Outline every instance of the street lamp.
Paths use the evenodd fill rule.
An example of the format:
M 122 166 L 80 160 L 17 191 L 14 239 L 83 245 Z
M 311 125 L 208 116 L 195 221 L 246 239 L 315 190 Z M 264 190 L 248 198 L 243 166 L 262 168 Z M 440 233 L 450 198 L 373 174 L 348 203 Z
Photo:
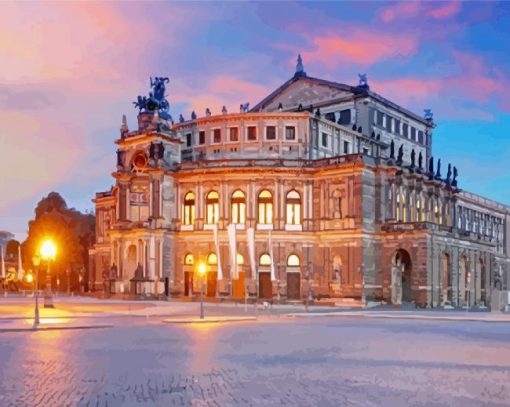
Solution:
M 204 288 L 204 279 L 206 272 L 206 267 L 204 263 L 199 263 L 198 268 L 198 272 L 200 277 L 201 283 L 201 298 L 200 315 L 200 319 L 204 319 L 204 308 L 203 304 Z
M 39 319 L 38 293 L 39 287 L 38 275 L 39 273 L 40 258 L 38 255 L 34 255 L 32 259 L 33 264 L 35 269 L 35 276 L 36 280 L 35 285 L 35 313 L 34 320 L 33 329 L 36 329 L 40 322 Z
M 44 298 L 44 308 L 53 308 L 51 283 L 50 266 L 50 260 L 54 260 L 56 255 L 56 247 L 54 243 L 50 240 L 45 240 L 40 249 L 40 254 L 43 259 L 47 260 L 47 265 L 46 284 Z

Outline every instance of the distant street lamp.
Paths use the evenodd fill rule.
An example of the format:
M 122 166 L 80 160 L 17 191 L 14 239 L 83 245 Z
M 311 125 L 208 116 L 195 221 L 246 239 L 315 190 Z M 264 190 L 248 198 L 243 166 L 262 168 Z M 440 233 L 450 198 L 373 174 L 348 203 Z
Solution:
M 47 260 L 47 265 L 46 284 L 44 298 L 44 308 L 52 308 L 54 307 L 52 299 L 51 279 L 50 270 L 50 261 L 55 259 L 56 253 L 56 247 L 54 243 L 50 240 L 45 240 L 40 249 L 40 254 L 43 259 Z
M 33 264 L 35 269 L 35 308 L 34 315 L 35 313 L 34 320 L 33 329 L 37 329 L 38 326 L 40 322 L 39 317 L 38 295 L 39 285 L 38 275 L 39 273 L 40 258 L 38 255 L 34 255 L 32 259 Z
M 201 298 L 200 315 L 200 319 L 204 319 L 204 308 L 203 304 L 204 288 L 204 282 L 206 271 L 206 267 L 204 263 L 200 263 L 198 266 L 198 271 L 201 282 Z

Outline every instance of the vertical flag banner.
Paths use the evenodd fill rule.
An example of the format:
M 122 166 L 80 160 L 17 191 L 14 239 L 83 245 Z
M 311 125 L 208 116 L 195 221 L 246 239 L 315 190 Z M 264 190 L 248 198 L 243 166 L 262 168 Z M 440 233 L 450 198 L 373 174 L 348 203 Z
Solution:
M 4 252 L 3 246 L 0 246 L 1 264 L 1 270 L 2 278 L 5 279 L 6 275 L 5 265 Z
M 217 278 L 219 280 L 223 280 L 222 267 L 221 269 L 220 250 L 219 240 L 218 229 L 218 225 L 214 224 L 213 232 L 214 234 L 214 241 L 216 249 L 217 259 L 217 273 L 218 271 Z
M 238 273 L 237 260 L 237 253 L 236 230 L 236 224 L 230 224 L 227 229 L 228 231 L 229 243 L 231 262 L 231 273 L 232 279 L 239 279 Z
M 247 231 L 247 240 L 249 253 L 250 261 L 252 272 L 252 278 L 256 278 L 256 269 L 255 248 L 255 230 L 252 228 L 248 228 Z
M 22 259 L 21 256 L 21 243 L 18 247 L 18 280 L 21 281 L 23 277 Z
M 269 242 L 270 260 L 271 260 L 270 267 L 271 277 L 271 281 L 276 281 L 275 270 L 274 260 L 273 253 L 272 234 L 271 230 L 270 232 L 269 230 Z

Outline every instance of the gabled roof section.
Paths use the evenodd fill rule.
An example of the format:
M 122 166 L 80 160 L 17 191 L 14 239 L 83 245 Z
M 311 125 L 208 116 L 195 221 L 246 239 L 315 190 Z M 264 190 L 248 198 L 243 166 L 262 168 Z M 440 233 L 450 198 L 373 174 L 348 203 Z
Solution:
M 261 111 L 274 100 L 277 96 L 281 94 L 293 84 L 299 81 L 308 81 L 318 85 L 322 85 L 342 91 L 355 94 L 365 91 L 359 89 L 359 88 L 339 83 L 325 80 L 304 75 L 300 75 L 296 74 L 255 106 L 250 110 L 253 112 Z

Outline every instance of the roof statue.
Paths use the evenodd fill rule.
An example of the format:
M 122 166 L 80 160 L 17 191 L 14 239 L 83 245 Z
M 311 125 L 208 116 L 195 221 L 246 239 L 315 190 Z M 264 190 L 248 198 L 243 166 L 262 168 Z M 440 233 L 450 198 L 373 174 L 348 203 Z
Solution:
M 298 54 L 297 62 L 296 66 L 295 77 L 299 77 L 306 76 L 306 71 L 305 73 L 304 68 L 302 58 L 300 54 Z
M 222 108 L 222 114 L 227 114 L 228 112 L 226 107 L 225 104 Z
M 451 182 L 452 187 L 457 187 L 457 181 L 458 171 L 456 167 L 454 165 L 453 170 L 453 175 L 452 184 Z
M 168 113 L 169 107 L 169 103 L 165 96 L 165 83 L 169 83 L 169 77 L 155 77 L 154 80 L 151 76 L 150 83 L 152 89 L 148 97 L 139 95 L 133 104 L 139 109 L 139 113 L 153 113 L 158 110 L 160 118 L 166 120 L 172 120 L 170 114 Z
M 397 165 L 401 165 L 403 161 L 403 144 L 401 144 L 398 150 L 398 151 L 397 162 L 396 160 Z
M 180 114 L 179 117 L 179 123 L 183 123 L 185 120 L 182 114 Z
M 431 109 L 424 109 L 424 118 L 428 121 L 432 121 L 433 119 L 433 114 Z
M 123 115 L 120 129 L 121 137 L 122 138 L 124 139 L 129 131 L 127 123 L 126 115 Z
M 429 180 L 432 180 L 434 177 L 434 161 L 432 155 L 429 160 L 429 165 L 428 172 Z
M 413 169 L 415 168 L 415 164 L 416 154 L 414 149 L 412 149 L 411 154 L 411 161 L 410 168 Z
M 421 151 L 419 152 L 418 161 L 418 171 L 419 169 L 420 173 L 423 168 L 423 156 Z
M 212 114 L 209 108 L 207 106 L 205 113 L 206 116 L 209 117 L 212 115 Z
M 435 178 L 436 180 L 440 180 L 441 178 L 441 159 L 438 159 L 437 166 L 437 168 Z
M 247 102 L 243 104 L 240 104 L 240 113 L 247 113 L 249 110 L 249 102 Z
M 452 168 L 450 163 L 449 162 L 448 167 L 446 181 L 447 185 L 449 185 L 451 184 Z
M 191 116 L 191 120 L 195 120 L 197 119 L 197 115 L 196 115 L 195 111 L 192 111 Z
M 361 88 L 368 90 L 369 90 L 369 87 L 366 73 L 360 73 L 358 74 L 359 80 L 358 87 Z

